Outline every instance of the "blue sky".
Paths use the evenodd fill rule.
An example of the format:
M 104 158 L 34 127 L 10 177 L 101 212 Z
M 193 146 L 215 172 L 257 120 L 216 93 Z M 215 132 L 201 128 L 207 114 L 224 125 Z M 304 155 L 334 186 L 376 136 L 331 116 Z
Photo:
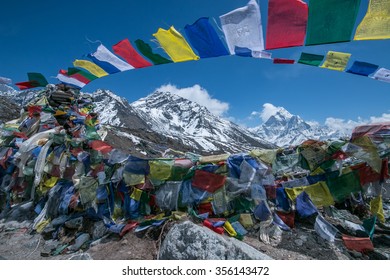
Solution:
M 91 92 L 99 88 L 109 89 L 132 102 L 153 92 L 158 88 L 176 90 L 183 95 L 189 96 L 209 106 L 211 110 L 222 116 L 248 126 L 254 126 L 261 123 L 260 115 L 271 111 L 278 105 L 306 120 L 339 125 L 353 125 L 357 122 L 390 119 L 390 84 L 351 74 L 298 64 L 290 65 L 275 65 L 269 60 L 229 56 L 157 66 L 118 73 L 93 81 L 82 90 Z M 159 27 L 167 29 L 172 25 L 184 35 L 184 25 L 193 23 L 199 18 L 204 16 L 212 18 L 220 25 L 219 16 L 247 4 L 248 0 L 167 0 L 163 1 L 149 0 L 109 1 L 74 0 L 62 1 L 43 0 L 35 1 L 20 0 L 2 2 L 0 22 L 0 76 L 11 78 L 14 82 L 27 81 L 27 72 L 41 72 L 52 84 L 58 81 L 54 79 L 59 69 L 67 69 L 75 59 L 82 59 L 84 55 L 95 51 L 99 44 L 93 42 L 98 40 L 110 49 L 112 45 L 127 37 L 133 43 L 137 38 L 149 42 L 155 51 L 166 56 L 156 43 L 152 42 L 153 35 Z M 282 49 L 271 51 L 274 57 L 298 59 L 302 51 L 325 55 L 328 50 L 352 53 L 350 64 L 355 60 L 369 62 L 390 69 L 390 40 L 377 40 L 375 41 L 355 41 L 344 43 Z M 268 1 L 260 0 L 262 19 L 265 34 Z M 362 0 L 357 23 L 363 18 L 368 5 L 368 0 Z

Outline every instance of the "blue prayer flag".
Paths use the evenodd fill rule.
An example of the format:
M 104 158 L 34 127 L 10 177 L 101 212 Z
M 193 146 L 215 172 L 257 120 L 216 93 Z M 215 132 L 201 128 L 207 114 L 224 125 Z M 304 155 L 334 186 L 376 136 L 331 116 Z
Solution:
M 214 29 L 209 22 L 208 17 L 202 17 L 197 20 L 194 24 L 190 25 L 186 25 L 184 29 L 189 41 L 193 47 L 197 50 L 201 58 L 215 57 L 227 55 L 231 55 L 223 44 L 218 35 Z
M 368 76 L 374 73 L 378 68 L 379 66 L 374 64 L 358 61 L 354 61 L 353 65 L 345 72 L 355 74 L 357 75 Z

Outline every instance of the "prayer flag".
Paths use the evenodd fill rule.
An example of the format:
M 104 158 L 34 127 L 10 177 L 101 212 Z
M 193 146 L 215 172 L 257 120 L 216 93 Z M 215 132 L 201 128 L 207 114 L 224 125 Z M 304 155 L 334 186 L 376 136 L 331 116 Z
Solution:
M 47 85 L 48 83 L 45 77 L 40 73 L 27 73 L 28 77 L 28 80 L 31 82 L 36 82 L 41 86 L 43 87 Z
M 253 51 L 260 51 L 264 50 L 264 44 L 262 26 L 261 19 L 260 8 L 255 0 L 250 0 L 246 6 L 234 10 L 221 16 L 220 17 L 221 24 L 230 53 L 235 55 L 235 47 L 247 48 Z
M 250 57 L 259 58 L 270 59 L 272 58 L 272 54 L 268 52 L 262 51 L 253 51 L 247 48 L 243 48 L 235 46 L 235 53 L 237 56 Z
M 172 26 L 167 30 L 159 28 L 157 32 L 152 35 L 157 39 L 161 46 L 169 56 L 174 62 L 182 62 L 192 60 L 197 60 L 200 58 L 193 51 L 183 36 Z
M 368 76 L 373 73 L 378 69 L 378 65 L 373 64 L 365 62 L 358 61 L 354 61 L 353 65 L 345 72 L 364 76 Z
M 386 39 L 390 38 L 390 2 L 387 0 L 370 0 L 368 10 L 365 16 L 362 21 L 358 26 L 353 40 L 365 40 Z
M 120 56 L 126 60 L 129 64 L 136 68 L 142 68 L 151 66 L 154 64 L 152 64 L 141 56 L 133 47 L 128 39 L 124 39 L 116 44 L 112 47 L 115 54 L 119 55 Z
M 206 17 L 202 17 L 197 20 L 194 24 L 185 26 L 185 32 L 191 44 L 198 52 L 201 58 L 216 57 L 220 56 L 229 55 L 229 53 L 216 32 L 209 22 L 209 19 Z
M 111 74 L 128 70 L 134 69 L 134 67 L 120 59 L 108 50 L 105 46 L 101 44 L 97 49 L 97 51 L 88 55 L 93 61 L 94 63 L 98 65 L 108 73 Z
M 274 65 L 275 64 L 294 64 L 295 62 L 295 60 L 291 59 L 275 58 L 273 60 Z
M 323 64 L 322 64 L 321 68 L 325 68 L 338 71 L 344 71 L 350 58 L 351 54 L 347 53 L 343 53 L 339 52 L 329 51 Z
M 322 55 L 311 54 L 302 52 L 299 61 L 298 59 L 298 63 L 314 66 L 319 66 L 324 58 L 324 56 Z
M 344 235 L 342 235 L 342 239 L 344 243 L 344 244 L 348 250 L 355 251 L 363 253 L 368 253 L 366 252 L 374 251 L 374 247 L 372 242 L 369 237 L 355 237 Z
M 314 45 L 350 41 L 358 12 L 360 4 L 360 0 L 310 0 L 309 7 L 309 12 L 306 41 L 306 45 Z
M 76 60 L 72 63 L 75 67 L 79 67 L 85 69 L 91 73 L 92 74 L 100 78 L 101 77 L 106 76 L 109 74 L 105 71 L 99 66 L 94 63 L 87 60 Z
M 196 187 L 199 189 L 209 192 L 213 193 L 214 192 L 223 186 L 226 180 L 226 177 L 222 175 L 216 174 L 201 170 L 196 170 L 194 176 L 192 180 L 192 186 Z
M 56 77 L 59 80 L 63 83 L 72 85 L 77 87 L 80 88 L 84 87 L 87 84 L 84 82 L 80 81 L 77 79 L 73 77 L 70 77 L 65 70 L 60 70 Z
M 385 68 L 380 68 L 372 77 L 372 78 L 377 80 L 386 82 L 390 83 L 390 70 Z
M 313 203 L 308 194 L 304 191 L 303 192 L 299 194 L 296 198 L 296 209 L 299 215 L 300 216 L 304 218 L 312 215 L 318 212 L 317 208 L 316 207 Z
M 25 82 L 21 82 L 15 83 L 16 86 L 21 90 L 22 90 L 38 87 L 40 86 L 38 82 L 34 81 L 29 81 Z
M 317 234 L 321 236 L 324 239 L 330 242 L 334 242 L 336 234 L 337 234 L 338 230 L 333 225 L 326 221 L 324 217 L 319 214 L 320 215 L 317 215 L 315 223 L 314 228 Z
M 139 51 L 146 57 L 152 61 L 154 65 L 164 64 L 168 63 L 172 63 L 172 61 L 163 57 L 160 55 L 153 52 L 151 47 L 146 43 L 142 40 L 139 39 L 135 41 L 135 43 Z
M 300 0 L 269 0 L 268 7 L 268 15 L 266 35 L 266 49 L 273 49 L 290 47 L 303 45 L 306 33 L 306 28 L 308 17 L 308 7 L 306 3 Z
M 79 80 L 86 83 L 87 84 L 92 81 L 98 78 L 98 77 L 80 69 L 69 67 L 68 70 L 67 74 L 70 76 Z

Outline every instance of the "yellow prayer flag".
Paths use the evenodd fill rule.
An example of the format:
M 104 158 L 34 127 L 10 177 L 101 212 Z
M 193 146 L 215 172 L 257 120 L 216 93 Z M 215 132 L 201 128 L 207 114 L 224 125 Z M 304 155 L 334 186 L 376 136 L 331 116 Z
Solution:
M 73 63 L 74 66 L 77 67 L 83 68 L 90 72 L 92 74 L 100 78 L 101 77 L 106 76 L 109 74 L 100 67 L 94 63 L 86 60 L 75 60 Z
M 140 201 L 142 193 L 142 190 L 138 189 L 139 188 L 134 188 L 132 194 L 129 196 L 133 199 L 137 201 Z
M 285 188 L 285 191 L 290 199 L 294 201 L 298 195 L 304 191 L 308 194 L 314 205 L 318 207 L 323 206 L 329 206 L 334 204 L 334 200 L 331 194 L 327 185 L 324 181 L 321 181 L 314 184 L 308 186 L 304 186 L 291 188 Z
M 338 71 L 344 71 L 350 58 L 351 54 L 347 53 L 343 53 L 339 52 L 329 51 L 324 62 L 320 67 Z
M 380 222 L 385 223 L 384 211 L 383 210 L 382 196 L 381 195 L 375 198 L 370 201 L 370 208 L 371 214 L 376 215 Z
M 235 231 L 233 227 L 230 223 L 229 221 L 226 221 L 224 225 L 223 226 L 223 227 L 225 230 L 229 235 L 229 236 L 233 237 L 237 236 L 237 232 Z
M 145 175 L 141 174 L 136 174 L 130 173 L 125 171 L 123 174 L 124 182 L 125 180 L 126 185 L 131 186 L 142 184 L 146 183 L 145 182 Z
M 163 180 L 168 180 L 171 175 L 171 171 L 174 161 L 172 160 L 151 160 L 149 161 L 150 171 L 150 176 L 152 179 Z
M 387 0 L 370 0 L 368 10 L 365 16 L 362 21 L 358 26 L 353 40 L 367 40 L 386 39 L 390 38 L 390 2 Z
M 43 184 L 44 184 L 45 187 L 51 188 L 55 186 L 56 185 L 59 178 L 57 177 L 52 177 L 49 179 L 45 180 Z
M 200 58 L 194 52 L 188 43 L 182 35 L 172 26 L 169 30 L 165 30 L 160 27 L 157 32 L 152 35 L 157 39 L 161 46 L 174 62 L 180 62 L 192 60 L 197 60 Z

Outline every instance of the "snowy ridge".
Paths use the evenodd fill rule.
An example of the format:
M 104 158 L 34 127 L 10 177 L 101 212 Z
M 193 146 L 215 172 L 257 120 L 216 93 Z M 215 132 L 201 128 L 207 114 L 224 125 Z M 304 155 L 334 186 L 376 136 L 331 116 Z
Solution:
M 235 152 L 249 150 L 258 147 L 264 148 L 273 146 L 245 129 L 231 122 L 216 116 L 209 112 L 205 107 L 201 106 L 196 103 L 169 92 L 156 92 L 148 96 L 132 103 L 131 106 L 138 112 L 140 117 L 154 130 L 169 137 L 181 139 L 184 144 L 192 146 L 197 149 L 201 149 L 205 151 L 224 151 Z
M 272 115 L 268 119 L 265 123 L 257 127 L 250 129 L 252 132 L 265 139 L 281 147 L 292 146 L 300 145 L 303 141 L 310 139 L 321 140 L 331 140 L 348 137 L 350 136 L 331 129 L 329 127 L 316 124 L 310 124 L 297 115 L 293 115 L 285 109 L 278 106 L 278 110 Z

